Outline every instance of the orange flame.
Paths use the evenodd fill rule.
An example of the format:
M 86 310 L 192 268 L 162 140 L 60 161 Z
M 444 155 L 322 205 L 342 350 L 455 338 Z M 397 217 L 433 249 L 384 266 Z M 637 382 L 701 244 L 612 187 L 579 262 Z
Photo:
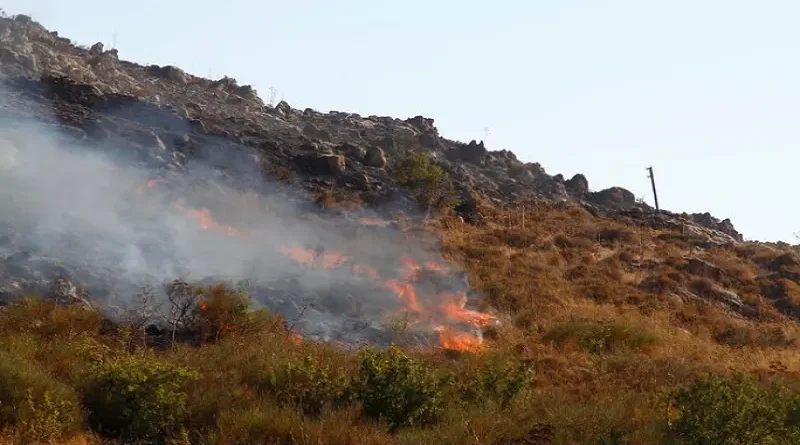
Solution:
M 167 181 L 164 179 L 158 178 L 154 178 L 156 179 L 151 179 L 147 181 L 146 186 L 148 188 L 153 188 L 158 185 L 161 184 L 165 184 Z M 142 196 L 145 190 L 145 186 L 144 185 L 140 185 L 137 189 L 137 195 Z
M 289 335 L 289 339 L 295 346 L 299 346 L 303 343 L 303 339 L 304 340 L 302 335 L 296 332 L 290 332 Z
M 476 329 L 485 327 L 497 319 L 493 315 L 465 308 L 467 301 L 466 295 L 452 292 L 444 292 L 436 296 L 432 302 L 430 298 L 421 298 L 418 290 L 414 284 L 420 277 L 422 271 L 426 270 L 444 274 L 450 271 L 447 267 L 433 261 L 427 262 L 423 266 L 417 263 L 409 256 L 400 257 L 401 272 L 399 277 L 382 280 L 377 270 L 356 264 L 351 266 L 351 273 L 358 275 L 367 276 L 375 280 L 378 285 L 392 291 L 401 301 L 407 313 L 412 315 L 415 321 L 428 324 L 439 333 L 439 343 L 444 348 L 475 352 L 482 348 L 482 338 L 472 333 L 457 331 L 456 325 L 469 325 Z M 298 248 L 283 248 L 283 253 L 298 263 L 330 269 L 344 265 L 349 258 L 337 252 L 329 251 L 319 254 L 313 250 Z
M 174 208 L 182 213 L 195 219 L 203 230 L 209 230 L 209 229 L 237 237 L 243 237 L 243 233 L 231 226 L 220 224 L 215 222 L 207 208 L 203 208 L 200 210 L 188 209 L 177 203 L 172 205 Z
M 480 338 L 467 333 L 458 333 L 446 328 L 443 328 L 439 330 L 439 339 L 440 345 L 446 349 L 474 352 L 479 352 L 484 348 Z
M 293 248 L 282 248 L 281 251 L 291 259 L 299 263 L 311 265 L 319 265 L 325 269 L 332 269 L 340 267 L 349 261 L 349 258 L 336 251 L 327 251 L 319 253 L 311 249 Z
M 208 303 L 205 301 L 203 301 L 199 303 L 199 308 L 201 311 L 205 311 L 208 307 Z

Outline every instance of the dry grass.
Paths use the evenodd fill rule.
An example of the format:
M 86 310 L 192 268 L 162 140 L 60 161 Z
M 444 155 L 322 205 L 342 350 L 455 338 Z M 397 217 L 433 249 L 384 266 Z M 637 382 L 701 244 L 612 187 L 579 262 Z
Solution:
M 800 355 L 796 348 L 800 327 L 792 315 L 800 306 L 800 285 L 793 279 L 796 266 L 785 250 L 756 244 L 711 248 L 699 237 L 596 218 L 581 209 L 528 205 L 523 228 L 521 213 L 482 206 L 486 224 L 473 227 L 446 216 L 427 225 L 441 236 L 444 255 L 463 265 L 473 285 L 485 293 L 482 309 L 495 311 L 504 323 L 486 332 L 488 351 L 481 357 L 427 350 L 414 352 L 414 358 L 442 376 L 453 375 L 462 379 L 448 387 L 444 413 L 435 426 L 405 428 L 391 434 L 386 426 L 364 417 L 357 402 L 342 405 L 326 404 L 319 413 L 301 409 L 308 400 L 296 400 L 291 394 L 323 395 L 336 386 L 281 386 L 272 381 L 288 365 L 310 362 L 334 383 L 359 377 L 359 357 L 352 352 L 307 342 L 297 345 L 280 328 L 262 326 L 201 347 L 183 346 L 159 353 L 162 359 L 196 370 L 201 377 L 188 388 L 190 412 L 184 426 L 192 443 L 337 444 L 505 444 L 540 434 L 539 443 L 572 444 L 620 443 L 661 444 L 666 423 L 663 394 L 707 373 L 747 372 L 762 379 L 780 378 L 794 388 L 800 381 Z M 95 358 L 124 352 L 123 342 L 103 330 L 97 314 L 34 303 L 0 311 L 0 349 L 37 365 L 63 384 L 79 386 L 83 367 Z M 481 367 L 495 358 L 529 364 L 534 370 L 533 379 L 507 407 L 489 399 L 480 405 L 465 403 L 463 381 L 476 381 L 496 375 Z M 738 293 L 748 310 L 734 309 L 708 297 L 719 288 Z M 718 269 L 713 278 L 689 273 L 686 266 L 690 257 L 699 258 Z M 319 203 L 336 208 L 347 196 L 319 195 Z M 295 380 L 284 385 L 304 385 Z M 12 441 L 14 432 L 2 436 Z

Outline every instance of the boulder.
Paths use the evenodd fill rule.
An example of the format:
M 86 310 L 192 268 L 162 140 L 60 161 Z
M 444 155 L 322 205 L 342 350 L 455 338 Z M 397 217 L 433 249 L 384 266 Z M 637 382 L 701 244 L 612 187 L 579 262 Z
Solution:
M 464 161 L 476 164 L 481 164 L 488 152 L 482 142 L 478 143 L 473 139 L 468 145 L 462 145 L 459 151 L 459 157 Z
M 565 182 L 565 186 L 568 192 L 572 195 L 582 199 L 589 193 L 589 186 L 587 178 L 582 174 L 579 173 L 574 175 L 573 177 Z
M 636 200 L 633 193 L 621 187 L 614 187 L 596 192 L 588 193 L 586 199 L 590 202 L 602 206 L 618 210 L 628 210 L 632 208 L 636 205 Z
M 686 264 L 685 269 L 688 273 L 718 281 L 724 276 L 723 270 L 717 266 L 707 261 L 694 257 L 688 259 L 688 263 Z
M 89 50 L 89 54 L 93 56 L 97 56 L 101 55 L 104 51 L 104 47 L 103 43 L 99 42 L 98 42 L 91 46 Z
M 384 151 L 379 147 L 370 147 L 367 151 L 364 157 L 363 161 L 364 165 L 377 168 L 385 168 L 387 165 L 387 160 Z
M 344 156 L 335 154 L 308 153 L 299 155 L 294 158 L 295 163 L 302 169 L 307 172 L 314 175 L 329 176 L 338 176 L 342 174 L 346 171 L 346 161 Z
M 87 299 L 88 295 L 86 292 L 80 291 L 78 289 L 74 284 L 64 277 L 57 277 L 51 284 L 47 297 L 58 304 L 65 305 L 78 305 L 91 306 Z

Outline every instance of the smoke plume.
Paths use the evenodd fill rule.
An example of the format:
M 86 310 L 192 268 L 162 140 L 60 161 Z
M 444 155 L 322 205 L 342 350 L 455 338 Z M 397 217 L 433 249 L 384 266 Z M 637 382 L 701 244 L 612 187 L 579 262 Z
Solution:
M 93 295 L 110 304 L 122 304 L 144 285 L 158 286 L 177 277 L 189 280 L 248 280 L 257 291 L 258 300 L 289 317 L 303 314 L 304 333 L 326 339 L 360 337 L 354 333 L 384 330 L 387 315 L 407 308 L 422 318 L 447 318 L 447 313 L 468 311 L 455 319 L 476 326 L 475 314 L 463 308 L 468 287 L 461 273 L 424 290 L 413 286 L 421 271 L 444 269 L 439 255 L 420 245 L 404 242 L 402 233 L 388 228 L 365 229 L 358 222 L 307 211 L 301 201 L 290 198 L 299 194 L 275 184 L 260 185 L 260 193 L 235 189 L 219 179 L 218 166 L 253 176 L 236 182 L 262 183 L 253 153 L 221 156 L 188 164 L 188 172 L 154 171 L 133 162 L 111 143 L 91 150 L 33 121 L 0 123 L 0 233 L 15 233 L 20 239 L 14 248 L 27 250 L 34 265 L 37 258 L 58 261 L 59 271 L 87 281 Z M 357 300 L 358 314 L 353 314 L 350 300 Z M 449 326 L 431 326 L 441 331 Z

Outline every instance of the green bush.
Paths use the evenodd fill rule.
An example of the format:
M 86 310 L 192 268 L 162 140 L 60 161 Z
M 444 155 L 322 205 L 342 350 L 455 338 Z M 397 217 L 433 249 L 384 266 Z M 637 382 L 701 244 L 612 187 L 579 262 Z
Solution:
M 604 353 L 622 350 L 639 350 L 658 343 L 659 339 L 656 335 L 644 329 L 615 322 L 605 323 L 577 321 L 558 324 L 548 331 L 542 338 L 546 341 L 551 341 L 561 346 L 571 343 L 576 343 L 582 348 L 591 353 Z
M 274 394 L 281 404 L 296 408 L 306 416 L 319 416 L 326 408 L 340 406 L 346 402 L 350 393 L 351 383 L 350 379 L 341 368 L 334 367 L 331 363 L 321 363 L 319 359 L 309 355 L 299 357 L 292 357 L 275 365 L 264 363 L 255 366 L 253 382 L 258 389 Z M 273 357 L 273 363 L 278 361 Z
M 738 373 L 730 378 L 712 376 L 696 380 L 691 385 L 676 392 L 674 402 L 679 412 L 679 416 L 673 425 L 667 443 L 694 445 L 794 444 L 800 443 L 800 398 L 777 385 L 763 387 L 750 377 Z
M 426 153 L 416 151 L 400 161 L 393 171 L 394 176 L 400 186 L 407 187 L 413 191 L 418 202 L 425 208 L 437 207 L 446 208 L 455 206 L 457 202 L 448 173 L 438 165 L 434 163 Z
M 0 352 L 0 430 L 6 427 L 16 428 L 27 440 L 42 441 L 51 441 L 59 439 L 79 431 L 82 423 L 82 413 L 77 394 L 70 388 L 56 381 L 32 363 L 18 357 Z
M 478 368 L 464 372 L 455 371 L 451 378 L 455 396 L 460 398 L 467 404 L 471 406 L 491 400 L 499 403 L 500 407 L 506 407 L 526 389 L 530 383 L 533 376 L 533 370 L 531 365 L 496 354 L 489 354 L 476 358 L 479 363 Z
M 184 386 L 196 378 L 196 373 L 184 368 L 141 355 L 136 355 L 109 360 L 93 366 L 88 373 L 82 390 L 84 404 L 88 410 L 88 418 L 91 425 L 95 430 L 105 435 L 133 441 L 157 441 L 179 431 L 186 412 L 187 395 L 184 391 Z
M 360 381 L 358 394 L 365 415 L 388 423 L 393 431 L 404 426 L 421 425 L 434 421 L 441 413 L 443 402 L 441 381 L 436 378 L 431 370 L 409 357 L 398 348 L 394 346 L 385 351 L 366 351 L 362 357 Z

